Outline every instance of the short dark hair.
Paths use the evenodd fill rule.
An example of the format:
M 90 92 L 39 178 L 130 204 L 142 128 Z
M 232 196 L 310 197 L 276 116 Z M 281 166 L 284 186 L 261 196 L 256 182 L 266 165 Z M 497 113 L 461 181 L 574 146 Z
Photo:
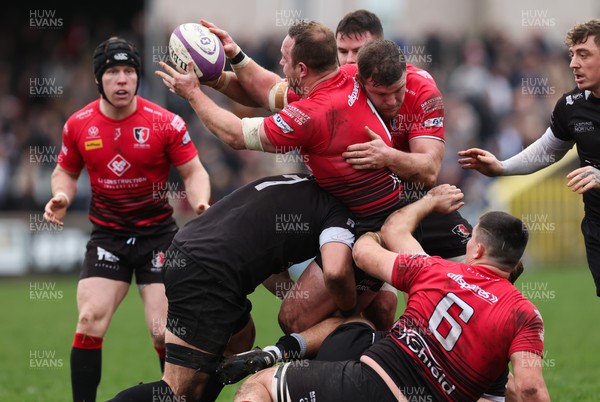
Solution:
M 499 264 L 499 268 L 510 271 L 514 269 L 521 259 L 528 241 L 529 234 L 527 229 L 521 220 L 505 212 L 499 211 L 493 211 L 485 214 L 480 217 L 478 227 L 477 240 L 485 246 L 486 246 L 489 257 Z
M 567 34 L 566 38 L 565 43 L 568 47 L 572 47 L 574 45 L 585 42 L 589 36 L 594 36 L 594 41 L 597 47 L 600 47 L 600 19 L 593 19 L 586 22 L 577 24 L 571 28 Z
M 377 40 L 365 44 L 359 51 L 357 55 L 357 62 L 359 75 L 361 79 L 365 81 L 371 79 L 376 86 L 388 86 L 397 82 L 406 71 L 406 62 L 403 52 L 397 44 L 388 40 Z
M 291 62 L 295 65 L 301 62 L 310 68 L 318 72 L 326 71 L 337 68 L 337 48 L 334 34 L 329 28 L 322 24 L 312 21 L 303 21 L 291 26 L 288 31 L 288 36 L 294 40 L 294 45 L 291 51 Z
M 341 37 L 348 36 L 359 36 L 367 32 L 371 33 L 374 39 L 382 39 L 384 35 L 383 32 L 383 28 L 380 19 L 373 13 L 364 9 L 359 9 L 345 15 L 339 23 L 336 29 L 335 35 L 336 39 L 339 34 Z

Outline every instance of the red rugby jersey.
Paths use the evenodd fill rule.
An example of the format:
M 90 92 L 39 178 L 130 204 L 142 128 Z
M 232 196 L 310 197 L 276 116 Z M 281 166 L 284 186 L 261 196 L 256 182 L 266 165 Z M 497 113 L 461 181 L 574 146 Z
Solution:
M 315 177 L 319 185 L 344 202 L 358 218 L 365 217 L 400 206 L 402 201 L 402 185 L 397 176 L 387 169 L 367 170 L 355 170 L 340 156 L 349 145 L 371 140 L 364 129 L 365 125 L 380 135 L 387 144 L 391 146 L 390 136 L 385 126 L 366 98 L 365 92 L 355 79 L 351 66 L 342 66 L 336 76 L 318 85 L 308 96 L 287 105 L 278 113 L 265 119 L 264 126 L 267 137 L 276 148 L 278 153 L 285 153 L 296 150 L 303 156 L 307 166 Z
M 404 101 L 396 117 L 386 122 L 390 131 L 394 148 L 410 153 L 408 142 L 415 138 L 430 138 L 445 141 L 444 130 L 444 106 L 443 99 L 432 76 L 426 71 L 411 65 L 407 65 L 406 92 Z
M 416 374 L 428 388 L 445 400 L 460 401 L 477 400 L 505 370 L 512 354 L 519 351 L 528 352 L 542 356 L 544 328 L 541 316 L 532 303 L 528 300 L 506 279 L 483 267 L 466 265 L 424 255 L 402 255 L 397 256 L 392 277 L 392 286 L 409 293 L 407 308 L 382 344 L 378 343 L 366 353 L 384 367 L 401 386 L 414 380 L 406 380 Z M 411 361 L 409 373 L 404 373 L 399 361 L 406 357 Z
M 445 142 L 444 129 L 444 105 L 442 96 L 432 76 L 426 71 L 407 63 L 406 80 L 406 92 L 404 101 L 397 115 L 392 119 L 385 122 L 391 135 L 394 148 L 410 153 L 408 141 L 418 137 L 438 139 Z M 301 99 L 298 95 L 288 89 L 286 97 L 281 100 L 290 103 Z M 344 67 L 349 75 L 356 75 L 359 67 L 355 64 L 349 64 Z
M 173 210 L 166 197 L 167 181 L 171 165 L 177 166 L 187 162 L 197 155 L 197 151 L 190 137 L 184 119 L 155 104 L 137 96 L 137 110 L 125 119 L 116 120 L 106 117 L 99 109 L 100 100 L 96 100 L 70 116 L 63 128 L 62 147 L 58 160 L 60 166 L 68 171 L 79 172 L 85 166 L 90 178 L 92 195 L 89 217 L 93 223 L 114 229 L 133 229 L 159 225 L 172 218 Z

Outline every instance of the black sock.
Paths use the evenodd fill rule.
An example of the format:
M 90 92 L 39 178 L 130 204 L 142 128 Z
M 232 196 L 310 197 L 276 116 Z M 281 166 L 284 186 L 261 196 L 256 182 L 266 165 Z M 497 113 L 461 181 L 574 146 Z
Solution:
M 161 347 L 154 345 L 154 348 L 157 353 L 159 357 L 159 361 L 161 372 L 162 373 L 164 373 L 165 357 L 166 351 L 164 346 Z
M 101 378 L 101 363 L 102 349 L 84 349 L 73 347 L 71 353 L 70 359 L 71 371 L 71 379 L 73 398 L 74 402 L 95 402 L 97 389 Z
M 217 400 L 218 396 L 222 390 L 224 386 L 218 379 L 218 375 L 212 375 L 207 382 L 202 395 L 200 402 L 213 402 Z
M 160 381 L 138 385 L 127 389 L 121 392 L 107 402 L 139 402 L 162 401 L 178 401 L 167 383 L 162 380 Z M 181 401 L 185 401 L 185 397 L 181 397 Z
M 283 359 L 284 361 L 302 358 L 301 353 L 301 346 L 297 338 L 291 335 L 284 335 L 279 339 L 275 345 L 279 348 L 282 353 Z

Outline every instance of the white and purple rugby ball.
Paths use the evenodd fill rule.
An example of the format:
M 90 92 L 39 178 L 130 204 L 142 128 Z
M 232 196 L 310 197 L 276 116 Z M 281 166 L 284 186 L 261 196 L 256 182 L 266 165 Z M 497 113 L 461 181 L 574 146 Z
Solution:
M 172 62 L 177 71 L 183 73 L 187 73 L 187 65 L 189 61 L 193 62 L 195 72 L 201 82 L 216 80 L 221 74 L 225 65 L 225 56 L 223 47 L 218 37 L 209 31 L 208 28 L 196 23 L 184 23 L 175 28 L 170 37 L 169 44 L 169 55 Z

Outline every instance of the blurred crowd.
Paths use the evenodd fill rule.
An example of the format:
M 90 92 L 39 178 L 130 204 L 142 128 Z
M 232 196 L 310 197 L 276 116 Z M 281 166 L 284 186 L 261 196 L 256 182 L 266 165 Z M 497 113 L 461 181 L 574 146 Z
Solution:
M 549 124 L 550 112 L 560 95 L 575 86 L 569 70 L 567 50 L 564 44 L 549 42 L 543 32 L 523 30 L 521 39 L 517 42 L 499 30 L 483 32 L 478 36 L 428 34 L 418 43 L 408 43 L 402 38 L 393 38 L 404 50 L 408 62 L 429 71 L 435 79 L 445 99 L 446 157 L 439 181 L 461 185 L 473 210 L 484 209 L 484 192 L 489 179 L 477 174 L 462 171 L 456 161 L 456 151 L 476 146 L 491 150 L 501 159 L 514 155 L 541 135 Z M 50 176 L 60 149 L 62 127 L 68 116 L 99 96 L 92 72 L 91 55 L 95 46 L 106 38 L 106 32 L 118 32 L 137 43 L 140 48 L 144 47 L 143 18 L 138 14 L 122 25 L 109 18 L 79 21 L 74 19 L 60 29 L 34 29 L 26 24 L 16 24 L 12 30 L 5 29 L 0 38 L 0 211 L 41 210 L 50 196 Z M 204 164 L 211 175 L 214 202 L 238 187 L 256 178 L 270 174 L 305 170 L 300 158 L 282 158 L 250 151 L 232 151 L 209 134 L 185 101 L 169 93 L 164 106 L 184 117 Z M 244 50 L 260 64 L 279 73 L 279 49 L 282 37 L 269 37 L 257 44 L 245 44 L 242 38 L 235 38 Z M 215 90 L 207 89 L 216 101 L 240 116 L 268 115 L 263 111 L 244 107 L 230 102 Z M 89 186 L 82 184 L 72 209 L 86 210 L 89 200 Z M 143 76 L 139 95 L 146 96 L 149 80 L 159 80 L 153 76 Z M 182 202 L 176 207 L 185 208 L 186 203 Z

